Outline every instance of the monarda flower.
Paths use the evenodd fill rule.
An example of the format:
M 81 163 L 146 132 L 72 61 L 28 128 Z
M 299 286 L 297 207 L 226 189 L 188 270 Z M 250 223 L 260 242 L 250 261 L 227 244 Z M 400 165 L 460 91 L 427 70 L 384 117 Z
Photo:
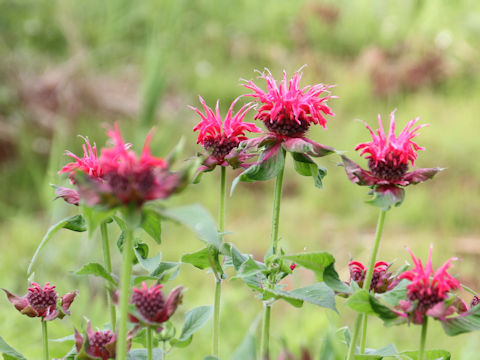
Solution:
M 55 286 L 47 282 L 43 288 L 39 284 L 32 282 L 31 287 L 29 287 L 26 295 L 22 297 L 17 296 L 4 289 L 9 301 L 13 304 L 18 311 L 30 317 L 40 317 L 42 321 L 50 321 L 58 318 L 62 319 L 65 315 L 69 315 L 70 313 L 69 309 L 78 292 L 76 291 L 67 294 L 59 299 L 59 297 L 55 290 Z
M 369 170 L 365 170 L 346 156 L 342 156 L 343 162 L 348 178 L 354 183 L 365 186 L 370 186 L 376 197 L 370 202 L 386 210 L 392 205 L 400 205 L 404 197 L 404 187 L 423 182 L 432 178 L 443 169 L 439 168 L 423 168 L 408 172 L 410 163 L 413 167 L 419 150 L 425 149 L 411 140 L 418 135 L 417 130 L 428 125 L 416 125 L 418 118 L 409 121 L 397 138 L 395 134 L 395 126 L 394 111 L 390 116 L 390 129 L 387 137 L 384 131 L 380 115 L 378 116 L 379 128 L 375 133 L 369 125 L 365 124 L 372 137 L 372 141 L 356 145 L 355 151 L 361 150 L 361 155 L 366 155 Z
M 108 130 L 107 134 L 112 142 L 113 147 L 101 149 L 101 156 L 97 157 L 96 145 L 92 146 L 85 137 L 84 156 L 81 158 L 68 151 L 67 156 L 72 157 L 75 161 L 64 166 L 58 173 L 68 173 L 71 181 L 78 188 L 78 197 L 68 188 L 57 188 L 57 197 L 61 197 L 69 203 L 77 203 L 81 200 L 90 206 L 103 205 L 110 207 L 133 204 L 139 207 L 147 201 L 166 198 L 180 186 L 182 177 L 169 171 L 169 164 L 163 159 L 152 156 L 149 146 L 152 136 L 148 134 L 140 158 L 130 149 L 131 145 L 124 142 L 121 132 L 116 125 L 113 129 Z
M 89 321 L 88 323 L 86 332 L 82 336 L 75 328 L 75 343 L 78 358 L 89 360 L 98 359 L 104 360 L 115 359 L 116 353 L 116 333 L 109 330 L 101 331 L 94 331 Z M 134 334 L 137 329 L 129 330 L 127 337 L 127 349 L 130 349 L 131 343 L 131 339 L 133 338 Z
M 460 287 L 459 281 L 446 272 L 455 258 L 450 259 L 436 271 L 433 271 L 431 258 L 432 254 L 432 247 L 430 247 L 428 259 L 425 268 L 421 260 L 415 257 L 409 249 L 414 264 L 414 268 L 399 275 L 399 279 L 406 279 L 411 282 L 407 285 L 407 300 L 402 300 L 398 303 L 401 310 L 399 315 L 404 317 L 416 324 L 423 324 L 427 315 L 443 321 L 446 317 L 455 313 L 465 313 L 467 310 L 467 306 L 462 300 L 450 292 Z
M 151 326 L 156 328 L 158 332 L 162 329 L 161 325 L 171 317 L 181 302 L 183 297 L 183 286 L 178 286 L 171 291 L 167 299 L 166 300 L 161 290 L 163 286 L 161 284 L 148 287 L 144 281 L 141 288 L 133 288 L 133 293 L 130 302 L 134 305 L 136 310 L 135 313 L 130 315 L 130 320 L 135 323 L 141 322 L 140 323 L 145 326 Z
M 372 279 L 369 290 L 378 293 L 383 293 L 392 289 L 396 286 L 397 282 L 392 275 L 392 273 L 387 271 L 391 264 L 381 261 L 375 263 Z M 355 261 L 351 261 L 349 264 L 350 277 L 350 281 L 353 281 L 357 283 L 359 287 L 363 288 L 365 277 L 366 277 L 367 269 L 361 262 Z
M 197 108 L 188 106 L 200 116 L 202 120 L 193 129 L 193 131 L 200 131 L 197 140 L 197 144 L 201 144 L 208 153 L 208 157 L 204 160 L 203 165 L 198 171 L 211 171 L 218 165 L 226 167 L 230 165 L 234 168 L 243 167 L 248 167 L 247 161 L 251 156 L 244 150 L 237 148 L 240 142 L 248 139 L 245 135 L 246 132 L 258 133 L 263 132 L 255 124 L 243 122 L 244 118 L 253 105 L 247 104 L 241 107 L 239 111 L 234 115 L 233 109 L 238 99 L 233 101 L 223 121 L 220 115 L 219 108 L 219 102 L 217 101 L 215 112 L 207 106 L 203 98 L 199 97 L 200 101 L 203 106 L 205 115 Z

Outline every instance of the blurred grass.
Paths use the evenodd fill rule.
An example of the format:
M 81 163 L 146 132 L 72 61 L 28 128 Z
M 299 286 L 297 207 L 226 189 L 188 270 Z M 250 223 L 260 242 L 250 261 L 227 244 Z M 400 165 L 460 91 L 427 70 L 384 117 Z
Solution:
M 199 150 L 191 129 L 198 119 L 186 105 L 198 106 L 196 94 L 201 94 L 211 106 L 218 97 L 223 111 L 243 90 L 237 85 L 240 78 L 255 79 L 254 69 L 270 68 L 278 78 L 284 68 L 291 74 L 305 64 L 303 84 L 320 82 L 338 85 L 333 91 L 340 98 L 329 102 L 337 115 L 329 120 L 328 130 L 311 129 L 310 137 L 345 151 L 355 160 L 362 162 L 352 148 L 369 137 L 359 118 L 375 126 L 378 112 L 386 122 L 389 113 L 397 107 L 398 128 L 417 115 L 433 126 L 423 129 L 419 143 L 428 149 L 420 154 L 417 167 L 439 166 L 447 168 L 434 181 L 408 189 L 405 204 L 389 213 L 380 256 L 400 264 L 408 258 L 404 245 L 425 256 L 428 244 L 435 243 L 436 265 L 453 255 L 464 237 L 479 240 L 478 215 L 480 211 L 480 165 L 477 160 L 480 104 L 474 100 L 480 95 L 479 71 L 480 5 L 475 1 L 439 2 L 415 0 L 297 1 L 276 0 L 231 2 L 202 0 L 191 2 L 174 0 L 133 2 L 113 0 L 99 1 L 4 0 L 0 4 L 0 175 L 0 244 L 0 286 L 22 295 L 26 290 L 26 267 L 40 239 L 51 224 L 75 209 L 51 200 L 54 195 L 49 184 L 66 181 L 55 173 L 66 161 L 64 149 L 80 152 L 81 141 L 76 134 L 87 135 L 100 146 L 104 144 L 103 123 L 120 122 L 127 139 L 139 148 L 148 129 L 155 124 L 154 153 L 165 156 L 182 135 L 186 138 L 185 158 Z M 366 262 L 377 215 L 376 210 L 364 204 L 367 190 L 350 184 L 333 156 L 320 161 L 329 171 L 323 191 L 313 188 L 311 179 L 298 177 L 288 163 L 281 223 L 282 244 L 288 251 L 327 250 L 335 254 L 343 278 L 350 256 Z M 73 317 L 51 325 L 51 338 L 70 335 L 73 325 L 80 329 L 84 315 L 100 326 L 107 321 L 101 282 L 69 274 L 100 254 L 98 239 L 87 239 L 86 235 L 62 232 L 46 247 L 36 268 L 37 281 L 53 281 L 61 293 L 78 287 L 81 295 L 73 307 Z M 227 228 L 234 232 L 227 239 L 261 259 L 268 245 L 273 183 L 241 184 L 227 203 Z M 300 310 L 279 303 L 274 307 L 272 343 L 277 354 L 283 338 L 294 352 L 304 344 L 319 353 L 326 335 L 352 323 L 353 314 L 346 310 L 341 318 L 309 305 Z M 262 306 L 244 285 L 234 281 L 224 284 L 222 319 L 222 353 L 226 359 L 240 342 Z M 15 312 L 5 298 L 0 298 L 1 336 L 31 359 L 39 358 L 40 325 Z M 181 311 L 211 302 L 213 286 L 211 277 L 185 265 L 174 284 L 183 283 L 189 288 Z M 428 347 L 450 349 L 454 359 L 475 359 L 476 333 L 448 339 L 436 323 L 428 337 Z M 152 245 L 152 254 L 162 250 L 165 259 L 178 260 L 182 253 L 202 248 L 200 243 L 177 226 L 166 225 L 162 246 Z M 392 328 L 386 331 L 378 321 L 371 321 L 372 345 L 380 347 L 393 340 L 399 349 L 416 349 L 419 329 Z M 192 186 L 181 196 L 168 201 L 173 204 L 201 202 L 216 215 L 218 180 L 214 173 L 204 176 L 201 184 Z M 418 85 L 411 80 L 403 67 L 433 54 L 441 56 L 442 76 Z M 210 350 L 210 329 L 206 327 L 195 336 L 192 347 L 172 353 L 170 359 L 199 358 Z M 466 259 L 456 267 L 467 271 L 459 275 L 466 284 L 479 287 L 474 260 Z M 310 273 L 298 270 L 291 281 L 298 286 L 314 281 Z M 71 345 L 52 344 L 52 355 L 60 357 Z M 385 88 L 376 89 L 377 71 L 388 74 Z M 421 68 L 421 74 L 429 72 L 429 66 Z M 173 320 L 181 322 L 181 312 Z

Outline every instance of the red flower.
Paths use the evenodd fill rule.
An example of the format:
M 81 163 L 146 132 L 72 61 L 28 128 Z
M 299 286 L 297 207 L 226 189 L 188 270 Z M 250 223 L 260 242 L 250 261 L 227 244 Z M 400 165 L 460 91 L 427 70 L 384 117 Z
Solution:
M 158 331 L 162 331 L 160 325 L 167 321 L 171 317 L 182 300 L 183 296 L 183 286 L 179 286 L 172 290 L 166 300 L 161 290 L 163 286 L 161 284 L 157 285 L 153 285 L 149 288 L 145 282 L 142 283 L 142 288 L 133 288 L 133 293 L 131 299 L 131 303 L 135 305 L 137 312 L 130 315 L 130 320 L 133 322 L 140 322 L 147 326 L 156 326 Z
M 40 317 L 42 321 L 48 321 L 53 320 L 57 317 L 61 319 L 66 315 L 70 315 L 69 308 L 78 292 L 76 291 L 67 294 L 60 299 L 60 304 L 58 301 L 58 295 L 55 290 L 55 286 L 47 282 L 43 288 L 33 281 L 32 284 L 25 296 L 19 297 L 4 289 L 9 301 L 13 304 L 18 311 L 30 317 Z
M 89 321 L 88 323 L 86 332 L 83 337 L 75 328 L 75 344 L 78 355 L 78 358 L 90 360 L 99 359 L 104 360 L 115 359 L 116 353 L 116 344 L 117 334 L 109 330 L 103 331 L 94 331 Z M 132 339 L 137 329 L 135 328 L 130 330 L 127 336 L 127 349 L 130 349 Z
M 423 182 L 432 178 L 442 169 L 438 168 L 423 168 L 408 172 L 409 162 L 413 167 L 417 156 L 416 151 L 424 149 L 411 140 L 416 137 L 419 129 L 427 125 L 414 126 L 419 118 L 410 120 L 397 138 L 395 134 L 395 126 L 394 111 L 390 116 L 390 126 L 388 138 L 384 131 L 380 116 L 378 116 L 379 128 L 375 133 L 367 123 L 366 126 L 372 137 L 372 141 L 360 144 L 356 146 L 355 150 L 362 150 L 361 155 L 367 154 L 368 164 L 369 170 L 365 170 L 346 156 L 342 156 L 343 162 L 348 178 L 354 183 L 359 185 L 370 186 L 376 194 L 386 198 L 390 197 L 392 200 L 388 202 L 387 206 L 383 203 L 379 204 L 387 210 L 391 205 L 398 205 L 403 201 L 404 191 L 402 187 Z
M 96 146 L 91 147 L 86 138 L 86 147 L 84 144 L 84 157 L 80 158 L 69 152 L 66 154 L 75 158 L 76 162 L 67 164 L 59 173 L 69 173 L 70 179 L 78 187 L 78 195 L 74 190 L 63 188 L 57 188 L 57 197 L 62 197 L 67 202 L 77 204 L 80 198 L 90 206 L 101 204 L 112 207 L 121 205 L 135 204 L 140 207 L 146 201 L 166 198 L 179 187 L 181 179 L 178 175 L 169 171 L 169 165 L 165 160 L 152 156 L 149 146 L 152 136 L 148 134 L 140 158 L 130 149 L 131 145 L 125 143 L 117 125 L 112 129 L 108 130 L 107 134 L 113 143 L 112 148 L 102 148 L 100 158 L 97 158 Z
M 383 293 L 392 289 L 398 282 L 392 277 L 392 273 L 387 271 L 391 264 L 381 261 L 375 263 L 372 279 L 369 290 L 372 291 L 372 290 L 376 293 Z M 361 262 L 355 261 L 351 261 L 349 264 L 350 277 L 350 281 L 354 281 L 360 286 L 358 287 L 363 287 L 367 271 L 367 269 Z
M 252 90 L 254 93 L 243 95 L 252 97 L 262 104 L 255 118 L 262 120 L 269 131 L 276 136 L 283 139 L 295 137 L 302 137 L 306 132 L 311 124 L 318 124 L 325 128 L 327 121 L 323 115 L 334 115 L 329 107 L 327 106 L 326 101 L 334 96 L 328 95 L 322 96 L 331 86 L 320 84 L 305 87 L 300 89 L 299 84 L 302 74 L 301 72 L 296 72 L 294 76 L 287 82 L 287 76 L 285 70 L 283 73 L 283 80 L 277 84 L 270 71 L 267 68 L 265 73 L 260 76 L 266 81 L 267 92 L 260 88 L 251 81 L 246 81 L 245 87 Z
M 204 162 L 206 169 L 211 170 L 217 165 L 224 166 L 232 165 L 234 168 L 244 165 L 244 161 L 251 157 L 244 151 L 235 151 L 241 141 L 246 140 L 245 131 L 256 133 L 263 132 L 255 124 L 243 122 L 244 117 L 253 106 L 249 104 L 244 105 L 237 113 L 233 115 L 233 109 L 238 99 L 233 101 L 223 121 L 220 115 L 219 108 L 219 101 L 217 101 L 215 112 L 207 106 L 202 97 L 199 97 L 200 101 L 204 108 L 205 114 L 196 108 L 188 106 L 200 116 L 202 120 L 193 129 L 193 131 L 200 131 L 196 142 L 201 144 L 210 155 Z
M 467 311 L 466 305 L 457 297 L 454 302 L 446 301 L 449 297 L 451 291 L 460 287 L 459 281 L 446 272 L 455 258 L 451 258 L 442 266 L 437 271 L 433 272 L 431 259 L 432 253 L 432 247 L 430 247 L 428 259 L 425 268 L 420 259 L 416 258 L 409 249 L 415 267 L 412 270 L 403 272 L 398 279 L 406 279 L 411 282 L 407 285 L 407 300 L 400 301 L 400 306 L 404 313 L 400 315 L 407 317 L 416 324 L 423 324 L 425 316 L 431 316 L 442 319 L 456 311 L 461 312 Z
M 479 304 L 480 303 L 480 299 L 479 297 L 475 295 L 472 299 L 470 305 L 471 308 Z

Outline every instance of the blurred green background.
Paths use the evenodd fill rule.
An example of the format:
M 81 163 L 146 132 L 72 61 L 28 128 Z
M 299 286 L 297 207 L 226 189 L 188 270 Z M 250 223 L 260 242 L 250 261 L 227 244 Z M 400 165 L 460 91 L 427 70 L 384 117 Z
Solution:
M 336 116 L 329 118 L 328 130 L 313 128 L 308 135 L 315 140 L 345 151 L 355 160 L 365 165 L 352 148 L 370 137 L 358 118 L 375 127 L 378 112 L 386 122 L 389 113 L 397 107 L 398 129 L 417 115 L 432 126 L 422 129 L 418 143 L 428 149 L 418 155 L 417 167 L 441 166 L 447 169 L 431 182 L 408 188 L 404 205 L 389 212 L 379 258 L 386 261 L 397 260 L 393 270 L 408 259 L 405 245 L 425 259 L 429 244 L 434 243 L 434 266 L 455 255 L 460 257 L 453 271 L 466 284 L 479 290 L 480 232 L 478 224 L 480 185 L 479 139 L 480 2 L 476 1 L 371 0 L 301 1 L 271 0 L 218 1 L 154 0 L 133 1 L 123 0 L 1 0 L 0 5 L 0 175 L 0 287 L 24 295 L 27 286 L 26 269 L 33 252 L 49 226 L 77 209 L 53 198 L 52 184 L 66 184 L 67 180 L 56 173 L 67 160 L 64 149 L 81 152 L 81 133 L 102 146 L 105 141 L 103 125 L 117 121 L 137 150 L 149 128 L 155 125 L 154 154 L 164 157 L 182 136 L 186 138 L 185 159 L 199 150 L 191 129 L 199 119 L 186 105 L 199 106 L 197 95 L 201 94 L 212 107 L 218 97 L 224 112 L 233 99 L 244 92 L 239 79 L 256 79 L 255 69 L 269 68 L 278 79 L 285 68 L 290 75 L 306 63 L 302 85 L 316 83 L 337 84 L 332 93 L 340 98 L 329 101 Z M 366 189 L 350 184 L 334 155 L 320 160 L 329 171 L 322 190 L 315 189 L 311 179 L 298 176 L 288 162 L 281 216 L 282 247 L 291 252 L 327 250 L 335 254 L 338 269 L 345 281 L 348 277 L 347 265 L 351 257 L 367 262 L 378 210 L 365 204 Z M 36 267 L 35 281 L 55 283 L 62 294 L 76 287 L 81 291 L 70 318 L 54 322 L 50 328 L 51 339 L 72 334 L 72 325 L 80 329 L 86 316 L 98 327 L 108 321 L 101 281 L 71 274 L 86 262 L 102 260 L 99 238 L 65 231 L 58 234 L 43 251 Z M 353 323 L 354 314 L 339 301 L 341 316 L 307 304 L 300 310 L 279 302 L 274 306 L 272 318 L 272 352 L 279 355 L 283 342 L 296 355 L 304 345 L 319 359 L 322 347 L 331 341 L 338 349 L 338 354 L 323 355 L 322 359 L 341 359 L 345 348 L 335 336 L 336 329 Z M 233 232 L 226 239 L 260 259 L 268 248 L 273 182 L 240 185 L 227 203 L 227 228 Z M 262 307 L 243 282 L 226 281 L 223 294 L 221 354 L 228 360 Z M 29 359 L 40 359 L 40 323 L 18 314 L 4 296 L 0 298 L 0 335 Z M 213 301 L 213 277 L 184 264 L 177 279 L 166 285 L 167 290 L 182 282 L 188 288 L 182 308 L 173 320 L 180 325 L 183 311 Z M 450 349 L 454 359 L 478 359 L 478 333 L 448 339 L 437 322 L 432 325 L 426 347 Z M 369 346 L 382 347 L 393 341 L 400 350 L 417 349 L 420 329 L 416 326 L 384 329 L 380 321 L 371 320 Z M 180 227 L 166 224 L 162 246 L 151 243 L 151 255 L 161 250 L 165 260 L 177 261 L 183 253 L 198 250 L 203 245 Z M 167 201 L 172 204 L 203 203 L 213 214 L 217 214 L 218 172 L 205 175 L 200 184 L 191 186 L 182 195 Z M 208 325 L 196 335 L 190 348 L 172 351 L 169 359 L 202 359 L 210 350 L 210 329 Z M 315 280 L 310 272 L 297 269 L 289 281 L 289 287 L 310 284 Z M 60 357 L 70 349 L 71 343 L 50 345 L 53 357 Z M 114 267 L 119 270 L 119 255 L 114 255 Z M 229 170 L 230 181 L 236 175 Z

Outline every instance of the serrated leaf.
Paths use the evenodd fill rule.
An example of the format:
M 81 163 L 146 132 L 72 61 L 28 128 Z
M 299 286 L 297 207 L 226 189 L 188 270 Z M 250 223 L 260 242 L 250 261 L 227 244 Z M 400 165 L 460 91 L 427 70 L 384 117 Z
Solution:
M 318 283 L 313 285 L 301 288 L 296 289 L 289 292 L 289 293 L 298 297 L 302 299 L 307 302 L 323 307 L 328 308 L 336 312 L 338 312 L 336 308 L 335 301 L 335 294 L 333 290 L 328 287 L 325 283 Z
M 424 358 L 426 360 L 449 360 L 451 359 L 451 355 L 448 351 L 442 350 L 427 350 L 429 351 L 425 351 Z M 418 351 L 405 351 L 400 353 L 400 356 L 402 360 L 419 360 L 418 357 Z
M 117 287 L 117 283 L 113 277 L 101 264 L 95 263 L 87 263 L 89 264 L 85 264 L 82 268 L 77 271 L 76 272 L 77 275 L 92 275 L 100 277 L 106 280 L 111 284 Z
M 150 273 L 152 273 L 158 268 L 161 263 L 162 255 L 162 253 L 158 253 L 155 257 L 149 258 L 144 258 L 142 253 L 136 248 L 134 250 L 137 259 L 139 263 L 144 269 Z
M 182 347 L 183 343 L 190 342 L 192 337 L 194 333 L 200 329 L 210 318 L 213 312 L 213 306 L 202 306 L 195 308 L 186 313 L 185 318 L 184 325 L 180 336 L 177 341 L 171 344 L 178 347 Z
M 350 294 L 352 291 L 352 289 L 342 281 L 340 280 L 339 276 L 334 267 L 334 263 L 332 263 L 325 268 L 323 275 L 323 280 L 331 289 L 340 293 L 345 293 Z
M 0 339 L 0 352 L 6 360 L 26 360 L 26 358 L 21 354 L 5 342 L 5 341 L 1 336 Z
M 311 176 L 314 181 L 314 185 L 318 188 L 323 189 L 323 184 L 322 179 L 327 175 L 327 171 L 324 167 L 320 167 L 309 157 L 301 153 L 291 153 L 294 160 L 294 167 L 296 172 L 303 176 Z
M 212 217 L 204 207 L 198 204 L 183 206 L 168 209 L 160 208 L 157 209 L 164 218 L 177 222 L 189 228 L 201 240 L 208 244 L 213 246 L 217 249 L 221 248 L 222 242 L 216 224 Z
M 183 263 L 187 263 L 192 265 L 202 270 L 211 267 L 211 266 L 209 258 L 209 250 L 208 248 L 204 248 L 194 253 L 188 253 L 182 256 L 181 261 Z
M 281 258 L 292 261 L 298 265 L 313 271 L 321 276 L 322 276 L 324 271 L 326 267 L 334 263 L 335 260 L 333 256 L 327 252 L 313 252 L 309 253 L 302 253 L 290 255 L 285 255 Z
M 161 222 L 161 215 L 155 211 L 147 208 L 142 208 L 142 215 L 141 226 L 146 233 L 150 235 L 150 236 L 157 244 L 161 244 L 161 235 L 162 231 Z
M 60 221 L 54 225 L 50 227 L 38 246 L 30 262 L 29 266 L 27 270 L 27 276 L 30 276 L 32 272 L 33 266 L 40 252 L 48 242 L 52 239 L 53 235 L 61 229 L 64 228 L 78 232 L 85 231 L 83 227 L 82 228 L 82 223 L 85 224 L 84 218 L 80 215 L 73 215 L 75 216 L 70 216 Z

